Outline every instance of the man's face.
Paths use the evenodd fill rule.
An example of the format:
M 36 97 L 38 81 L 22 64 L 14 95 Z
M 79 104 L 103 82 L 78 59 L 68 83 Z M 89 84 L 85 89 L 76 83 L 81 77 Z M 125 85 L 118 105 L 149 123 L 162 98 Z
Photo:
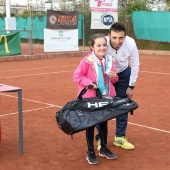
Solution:
M 116 49 L 119 49 L 122 45 L 126 36 L 125 32 L 121 31 L 119 32 L 111 31 L 111 34 L 108 34 L 108 36 L 110 40 L 112 47 Z

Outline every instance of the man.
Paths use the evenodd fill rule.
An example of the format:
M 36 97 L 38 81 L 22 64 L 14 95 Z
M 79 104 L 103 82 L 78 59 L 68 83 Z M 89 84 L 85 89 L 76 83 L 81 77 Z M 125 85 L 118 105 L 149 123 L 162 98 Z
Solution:
M 125 26 L 119 23 L 114 23 L 110 28 L 107 38 L 107 46 L 108 44 L 107 54 L 111 55 L 114 58 L 115 62 L 115 68 L 118 74 L 119 81 L 115 84 L 116 94 L 116 96 L 123 97 L 127 97 L 132 98 L 134 91 L 136 80 L 138 76 L 140 62 L 139 64 L 139 56 L 137 47 L 135 41 L 131 37 L 127 36 L 126 35 L 126 31 Z M 134 149 L 134 145 L 129 142 L 128 141 L 125 134 L 127 126 L 128 118 L 128 113 L 123 115 L 116 118 L 116 135 L 114 138 L 113 144 L 116 146 L 121 147 L 125 149 Z M 96 139 L 98 142 L 98 151 L 100 148 L 100 140 L 98 135 L 96 135 Z M 98 129 L 98 126 L 95 127 Z

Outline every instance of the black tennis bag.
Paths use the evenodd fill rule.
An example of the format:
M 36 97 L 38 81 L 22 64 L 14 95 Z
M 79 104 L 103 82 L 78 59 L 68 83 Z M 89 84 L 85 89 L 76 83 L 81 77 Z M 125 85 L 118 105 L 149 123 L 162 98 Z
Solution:
M 98 97 L 94 98 L 82 98 L 83 94 L 85 94 L 86 90 L 87 89 L 83 89 L 76 100 L 71 101 L 66 104 L 61 110 L 56 112 L 56 120 L 59 127 L 63 132 L 69 135 L 71 135 L 84 130 L 90 127 L 111 119 L 116 118 L 116 117 L 129 112 L 133 113 L 133 109 L 134 110 L 138 108 L 138 104 L 126 97 L 126 98 L 115 97 L 111 98 L 106 98 L 102 97 L 102 96 L 99 89 L 95 90 Z

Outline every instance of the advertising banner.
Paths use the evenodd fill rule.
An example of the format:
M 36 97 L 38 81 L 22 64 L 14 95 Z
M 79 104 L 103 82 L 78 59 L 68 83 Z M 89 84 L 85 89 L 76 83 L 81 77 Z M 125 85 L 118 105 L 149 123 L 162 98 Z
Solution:
M 110 27 L 113 23 L 118 21 L 118 0 L 90 0 L 91 19 L 91 29 L 109 29 Z
M 79 50 L 78 45 L 78 29 L 74 29 L 70 30 L 71 29 L 65 30 L 67 29 L 60 30 L 48 29 L 44 29 L 44 51 L 47 52 L 67 51 L 77 51 Z
M 15 32 L 17 33 L 8 33 L 10 34 L 4 33 L 0 34 L 0 56 L 6 56 L 17 55 L 21 54 L 21 46 L 20 41 L 19 32 Z
M 118 0 L 90 0 L 90 10 L 93 11 L 102 11 L 107 12 L 105 11 L 110 12 L 118 12 Z
M 51 29 L 78 29 L 78 11 L 59 11 L 51 10 L 47 10 L 47 21 L 46 28 Z

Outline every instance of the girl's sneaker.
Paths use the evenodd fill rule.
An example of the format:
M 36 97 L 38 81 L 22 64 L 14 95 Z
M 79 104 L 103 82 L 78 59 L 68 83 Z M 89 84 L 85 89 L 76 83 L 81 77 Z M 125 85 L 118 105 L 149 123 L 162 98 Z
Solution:
M 100 151 L 101 145 L 101 140 L 100 138 L 97 142 L 97 150 Z M 108 149 L 108 146 L 107 147 Z
M 99 156 L 104 157 L 108 159 L 117 159 L 117 156 L 113 153 L 107 148 L 101 148 L 99 154 Z
M 86 159 L 87 160 L 89 164 L 99 164 L 99 162 L 96 156 L 94 151 L 90 152 L 88 150 L 87 154 Z

